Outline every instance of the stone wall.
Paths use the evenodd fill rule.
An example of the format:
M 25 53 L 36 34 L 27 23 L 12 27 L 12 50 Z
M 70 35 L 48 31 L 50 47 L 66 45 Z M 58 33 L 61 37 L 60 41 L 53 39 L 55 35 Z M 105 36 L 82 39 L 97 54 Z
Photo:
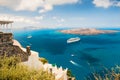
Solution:
M 0 32 L 0 46 L 9 46 L 13 45 L 13 40 L 12 42 L 13 37 L 12 33 L 6 33 Z
M 21 61 L 27 61 L 28 59 L 29 54 L 25 52 L 18 46 L 13 45 L 13 34 L 11 33 L 6 33 L 0 32 L 0 56 L 2 56 L 6 55 L 8 57 L 13 56 L 17 56 L 21 57 Z

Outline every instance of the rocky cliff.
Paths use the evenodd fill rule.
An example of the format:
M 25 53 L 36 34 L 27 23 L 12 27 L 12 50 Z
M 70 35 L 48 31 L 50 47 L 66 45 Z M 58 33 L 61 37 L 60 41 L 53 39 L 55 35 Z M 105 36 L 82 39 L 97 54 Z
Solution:
M 21 59 L 21 61 L 27 61 L 28 59 L 29 54 L 25 52 L 18 46 L 13 45 L 13 34 L 11 33 L 6 33 L 0 32 L 0 56 L 4 56 L 5 55 L 9 57 L 10 56 L 14 56 L 12 55 L 17 56 L 19 56 Z

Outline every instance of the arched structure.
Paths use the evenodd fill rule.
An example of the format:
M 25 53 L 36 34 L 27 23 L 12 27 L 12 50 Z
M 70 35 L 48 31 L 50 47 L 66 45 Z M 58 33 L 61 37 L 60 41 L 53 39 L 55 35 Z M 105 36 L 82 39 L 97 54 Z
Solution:
M 12 41 L 13 37 L 12 30 L 12 25 L 13 21 L 1 21 L 0 19 L 0 46 L 4 46 L 8 45 L 6 46 L 14 44 L 13 43 L 13 39 Z
M 13 21 L 0 21 L 0 32 L 11 32 L 12 30 L 12 25 Z

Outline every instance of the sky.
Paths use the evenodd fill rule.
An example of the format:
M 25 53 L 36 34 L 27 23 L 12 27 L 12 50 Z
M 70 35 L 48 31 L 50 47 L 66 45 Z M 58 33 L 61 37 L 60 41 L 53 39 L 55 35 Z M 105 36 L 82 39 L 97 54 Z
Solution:
M 23 28 L 68 28 L 81 27 L 79 28 L 88 27 L 120 27 L 120 0 L 0 0 L 0 20 L 10 20 L 14 21 L 13 28 L 18 28 L 16 29 Z

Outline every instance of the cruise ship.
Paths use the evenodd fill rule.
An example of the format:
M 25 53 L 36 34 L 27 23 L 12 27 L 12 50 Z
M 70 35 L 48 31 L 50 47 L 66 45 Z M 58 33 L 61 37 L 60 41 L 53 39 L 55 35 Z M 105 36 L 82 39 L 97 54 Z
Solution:
M 71 43 L 80 41 L 80 38 L 78 37 L 74 37 L 76 38 L 71 38 L 67 40 L 67 43 Z

